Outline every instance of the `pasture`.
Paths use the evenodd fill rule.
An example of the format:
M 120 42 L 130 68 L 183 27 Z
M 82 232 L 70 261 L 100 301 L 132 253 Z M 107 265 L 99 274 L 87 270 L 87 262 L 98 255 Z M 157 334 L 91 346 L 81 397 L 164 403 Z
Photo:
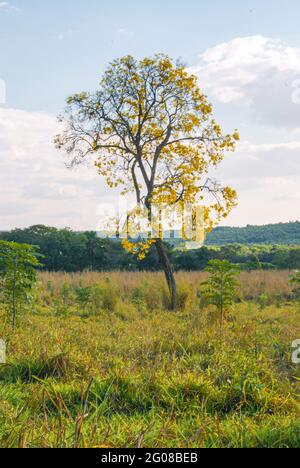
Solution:
M 7 363 L 0 366 L 0 447 L 281 447 L 300 447 L 299 390 L 300 367 L 292 363 L 291 343 L 300 337 L 299 306 L 292 299 L 288 271 L 258 272 L 240 274 L 240 295 L 227 318 L 222 331 L 214 308 L 204 303 L 198 290 L 205 273 L 178 273 L 179 296 L 178 311 L 168 311 L 168 296 L 161 273 L 85 273 L 81 274 L 41 273 L 32 305 L 19 320 L 17 330 L 13 334 L 2 310 L 1 317 L 1 335 L 7 342 Z

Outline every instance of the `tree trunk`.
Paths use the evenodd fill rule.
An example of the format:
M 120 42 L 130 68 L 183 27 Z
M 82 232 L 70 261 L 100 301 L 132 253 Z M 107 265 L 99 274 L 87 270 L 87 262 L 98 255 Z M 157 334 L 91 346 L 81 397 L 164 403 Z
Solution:
M 164 271 L 168 286 L 170 294 L 171 301 L 170 305 L 172 310 L 175 310 L 177 301 L 177 288 L 174 273 L 169 259 L 162 241 L 161 239 L 156 239 L 156 243 L 155 243 L 159 258 Z

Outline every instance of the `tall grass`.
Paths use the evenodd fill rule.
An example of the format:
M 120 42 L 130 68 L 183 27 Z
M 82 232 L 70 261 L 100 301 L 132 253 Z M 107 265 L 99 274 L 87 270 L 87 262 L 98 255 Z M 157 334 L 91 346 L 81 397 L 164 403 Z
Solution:
M 141 285 L 146 284 L 153 286 L 153 288 L 160 290 L 164 284 L 164 275 L 161 273 L 137 272 L 115 272 L 105 273 L 89 272 L 69 274 L 70 273 L 55 273 L 43 272 L 39 275 L 44 289 L 50 281 L 56 294 L 60 294 L 62 284 L 67 283 L 72 286 L 83 283 L 88 286 L 105 282 L 108 278 L 112 284 L 117 285 L 118 291 L 127 296 L 133 290 Z M 268 294 L 272 299 L 280 295 L 286 298 L 290 297 L 293 288 L 289 282 L 290 271 L 253 271 L 251 272 L 241 272 L 240 277 L 242 297 L 246 299 L 252 299 L 262 294 Z M 180 272 L 175 275 L 179 286 L 187 287 L 196 292 L 201 282 L 208 276 L 203 272 Z
M 300 447 L 299 388 L 300 368 L 291 362 L 291 342 L 300 337 L 299 306 L 291 301 L 291 291 L 288 281 L 288 272 L 257 272 L 241 274 L 241 296 L 232 309 L 222 334 L 213 310 L 203 303 L 198 293 L 203 274 L 178 273 L 180 306 L 175 313 L 166 308 L 166 288 L 161 274 L 117 273 L 104 274 L 88 273 L 72 275 L 41 273 L 39 290 L 31 312 L 22 318 L 14 336 L 4 324 L 4 312 L 0 312 L 1 322 L 0 333 L 8 342 L 8 363 L 0 368 L 0 447 L 282 447 Z

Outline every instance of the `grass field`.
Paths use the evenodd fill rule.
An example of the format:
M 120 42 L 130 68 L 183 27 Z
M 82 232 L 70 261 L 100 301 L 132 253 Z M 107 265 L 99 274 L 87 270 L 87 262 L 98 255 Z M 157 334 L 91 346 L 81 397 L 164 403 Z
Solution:
M 204 275 L 200 273 L 178 273 L 179 305 L 177 312 L 168 311 L 167 294 L 162 274 L 125 273 L 41 274 L 39 290 L 30 309 L 20 318 L 16 333 L 12 333 L 2 310 L 0 335 L 7 340 L 8 364 L 0 366 L 0 447 L 275 447 L 300 447 L 300 393 L 299 389 L 300 367 L 292 364 L 292 342 L 300 337 L 299 307 L 291 301 L 291 289 L 288 282 L 289 272 L 254 272 L 241 274 L 241 296 L 228 316 L 226 325 L 221 333 L 215 311 L 204 303 L 199 294 L 199 286 Z

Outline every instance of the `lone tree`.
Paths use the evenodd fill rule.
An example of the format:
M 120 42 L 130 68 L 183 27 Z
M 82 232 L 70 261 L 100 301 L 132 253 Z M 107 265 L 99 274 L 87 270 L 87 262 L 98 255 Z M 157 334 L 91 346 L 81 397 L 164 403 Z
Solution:
M 239 138 L 237 131 L 231 135 L 224 135 L 212 116 L 212 106 L 199 88 L 197 77 L 188 73 L 182 63 L 173 61 L 167 55 L 158 55 L 138 61 L 130 56 L 115 60 L 109 67 L 101 80 L 99 90 L 94 93 L 79 93 L 68 98 L 66 113 L 61 119 L 66 125 L 65 131 L 55 139 L 57 147 L 66 151 L 71 157 L 73 164 L 78 164 L 92 155 L 100 175 L 105 177 L 110 188 L 123 186 L 123 194 L 135 192 L 137 204 L 150 213 L 153 205 L 162 204 L 172 207 L 180 203 L 192 204 L 199 203 L 205 204 L 205 226 L 209 229 L 227 215 L 236 204 L 236 192 L 228 187 L 223 187 L 208 176 L 209 169 L 218 165 L 223 159 L 226 151 L 234 151 L 236 142 Z M 135 243 L 127 239 L 123 246 L 143 260 L 153 244 L 155 244 L 166 278 L 170 292 L 172 308 L 176 303 L 176 284 L 171 264 L 160 236 L 153 238 L 149 235 L 147 240 Z M 212 195 L 212 200 L 207 202 L 207 195 Z

